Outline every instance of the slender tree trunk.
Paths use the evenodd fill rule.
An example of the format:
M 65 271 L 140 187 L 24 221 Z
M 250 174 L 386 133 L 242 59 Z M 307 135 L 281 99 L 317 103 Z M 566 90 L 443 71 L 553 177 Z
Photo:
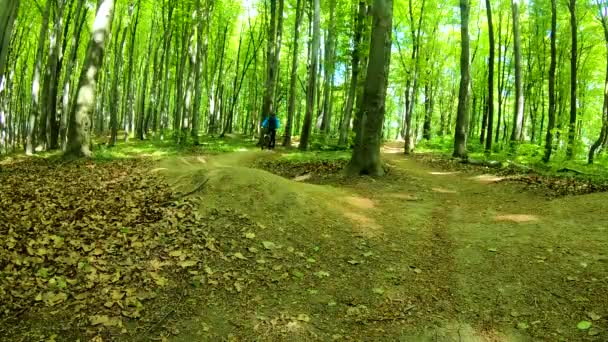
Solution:
M 454 152 L 454 157 L 459 158 L 467 158 L 467 140 L 469 99 L 470 69 L 469 14 L 470 16 L 470 0 L 460 0 L 461 22 L 461 50 L 460 65 L 461 71 L 457 120 L 455 133 Z
M 137 0 L 137 8 L 133 24 L 130 28 L 130 42 L 128 56 L 128 65 L 126 85 L 124 90 L 126 95 L 124 104 L 123 105 L 123 117 L 125 125 L 125 142 L 129 139 L 130 134 L 133 132 L 134 118 L 133 100 L 134 100 L 132 85 L 134 61 L 135 44 L 137 29 L 139 21 L 141 5 L 141 0 Z M 131 6 L 135 6 L 133 3 Z M 132 12 L 131 8 L 130 12 Z
M 259 117 L 259 125 L 263 120 L 263 119 L 273 111 L 273 105 L 275 92 L 277 68 L 278 66 L 276 57 L 277 41 L 277 0 L 270 0 L 270 18 L 267 41 L 266 60 L 266 80 L 264 92 L 263 103 Z M 279 12 L 278 16 L 282 16 L 284 14 Z M 259 142 L 261 144 L 262 135 Z M 278 0 L 282 2 L 283 0 Z
M 288 113 L 287 122 L 285 128 L 285 135 L 283 143 L 283 147 L 291 146 L 291 141 L 294 122 L 293 123 L 296 107 L 298 67 L 298 63 L 299 43 L 300 32 L 299 32 L 303 16 L 303 9 L 304 5 L 302 0 L 297 0 L 296 7 L 296 19 L 294 27 L 294 39 L 292 55 L 292 60 L 290 82 L 290 90 L 288 104 Z
M 409 0 L 409 14 L 411 30 L 411 36 L 413 43 L 412 56 L 413 70 L 411 76 L 413 80 L 410 95 L 408 102 L 406 117 L 406 123 L 404 153 L 407 154 L 411 153 L 414 149 L 416 143 L 417 133 L 412 134 L 412 121 L 415 111 L 418 94 L 418 85 L 420 57 L 420 44 L 422 21 L 424 16 L 425 0 L 422 0 L 421 11 L 418 22 L 418 27 L 416 28 L 414 19 L 413 8 L 413 4 L 412 0 Z
M 58 87 L 59 78 L 61 67 L 61 52 L 62 42 L 63 16 L 66 0 L 58 0 L 58 4 L 56 10 L 55 21 L 51 36 L 49 49 L 50 53 L 47 71 L 48 69 L 48 88 L 45 89 L 46 120 L 45 124 L 47 128 L 45 137 L 47 148 L 52 149 L 56 149 L 58 140 L 59 126 L 57 119 L 57 109 Z
M 386 109 L 385 105 L 389 74 L 392 40 L 392 20 L 393 4 L 392 0 L 375 0 L 373 10 L 373 25 L 370 44 L 370 52 L 363 104 L 359 110 L 360 128 L 357 132 L 357 139 L 360 143 L 355 145 L 352 157 L 347 169 L 348 174 L 353 175 L 367 174 L 374 176 L 382 176 L 384 172 L 380 158 L 380 148 L 382 144 L 382 130 Z
M 122 74 L 123 64 L 123 48 L 126 40 L 128 29 L 124 28 L 122 31 L 122 35 L 121 39 L 117 39 L 120 33 L 122 22 L 122 20 L 120 20 L 116 36 L 114 51 L 114 74 L 111 87 L 111 91 L 112 97 L 110 106 L 111 106 L 110 120 L 111 134 L 109 146 L 113 146 L 116 144 L 118 132 L 118 119 L 117 117 L 119 109 L 119 92 L 118 92 L 120 76 Z
M 310 61 L 308 80 L 306 104 L 306 110 L 302 130 L 299 147 L 300 150 L 307 150 L 311 131 L 313 118 L 316 95 L 317 72 L 318 64 L 318 52 L 320 48 L 320 0 L 312 0 L 314 5 L 313 12 L 313 30 L 311 47 L 310 52 L 311 56 Z
M 145 110 L 146 96 L 148 84 L 150 60 L 152 55 L 153 45 L 153 36 L 155 24 L 155 20 L 152 20 L 149 39 L 148 44 L 148 49 L 144 63 L 143 68 L 143 78 L 141 88 L 141 92 L 138 106 L 137 115 L 137 136 L 139 140 L 145 140 Z
M 577 41 L 578 29 L 576 14 L 576 0 L 569 0 L 568 6 L 570 13 L 571 42 L 571 65 L 570 88 L 570 113 L 569 130 L 567 150 L 566 157 L 571 160 L 574 156 L 574 152 L 576 135 L 577 107 L 577 71 L 578 45 Z
M 514 37 L 515 80 L 515 92 L 516 99 L 514 111 L 514 118 L 512 134 L 510 140 L 514 148 L 521 140 L 524 116 L 524 97 L 522 77 L 522 63 L 521 40 L 519 20 L 519 0 L 512 0 L 513 31 Z
M 358 12 L 354 30 L 353 47 L 351 58 L 351 77 L 349 89 L 344 112 L 344 117 L 341 124 L 339 142 L 339 146 L 346 146 L 348 141 L 348 136 L 351 125 L 351 120 L 355 99 L 357 92 L 359 78 L 362 41 L 365 22 L 365 18 L 367 14 L 367 7 L 365 1 L 359 0 Z
M 41 108 L 40 98 L 41 78 L 46 38 L 48 29 L 48 24 L 52 1 L 47 1 L 46 7 L 43 14 L 38 43 L 38 46 L 34 68 L 34 73 L 32 79 L 32 98 L 29 117 L 27 138 L 26 145 L 26 154 L 31 155 L 34 151 L 36 126 L 36 119 L 38 118 Z
M 77 92 L 76 104 L 70 114 L 70 122 L 68 138 L 68 146 L 66 154 L 76 156 L 91 157 L 90 142 L 91 114 L 94 110 L 96 101 L 96 89 L 99 73 L 102 67 L 105 46 L 111 31 L 112 22 L 115 4 L 114 0 L 99 0 L 97 12 L 95 20 L 91 31 L 95 33 L 91 38 L 87 50 L 85 61 L 80 77 Z
M 494 76 L 495 54 L 495 48 L 494 29 L 492 17 L 491 0 L 486 0 L 486 4 L 489 35 L 489 51 L 488 84 L 488 95 L 486 107 L 487 113 L 487 137 L 485 143 L 485 149 L 486 153 L 491 153 L 493 140 L 494 116 Z
M 200 112 L 202 92 L 202 72 L 204 52 L 204 39 L 203 35 L 205 34 L 204 29 L 205 28 L 204 23 L 203 7 L 201 4 L 201 0 L 196 0 L 197 20 L 196 52 L 195 75 L 195 90 L 193 112 L 192 128 L 191 133 L 194 145 L 199 145 Z
M 78 0 L 75 15 L 75 27 L 72 36 L 72 45 L 68 63 L 65 71 L 62 98 L 62 112 L 59 129 L 59 135 L 61 142 L 61 147 L 64 152 L 67 147 L 67 137 L 68 121 L 71 111 L 71 107 L 74 102 L 71 95 L 71 90 L 72 74 L 77 63 L 79 46 L 81 41 L 81 33 L 86 20 L 88 10 L 85 5 L 86 0 Z
M 588 156 L 588 163 L 593 164 L 595 156 L 597 151 L 602 145 L 608 137 L 608 57 L 606 63 L 605 83 L 604 94 L 604 98 L 602 114 L 602 126 L 601 130 L 600 135 L 591 147 Z M 596 0 L 599 12 L 599 15 L 603 30 L 605 39 L 606 51 L 608 51 L 608 18 L 605 5 L 602 6 L 602 0 Z
M 332 94 L 331 83 L 334 76 L 335 66 L 335 60 L 334 60 L 336 41 L 335 37 L 336 25 L 335 12 L 336 4 L 336 0 L 329 0 L 330 12 L 329 26 L 327 31 L 327 35 L 325 41 L 324 77 L 323 102 L 323 114 L 321 128 L 321 132 L 325 135 L 329 133 L 331 121 L 331 102 Z
M 433 90 L 432 86 L 427 79 L 425 86 L 425 112 L 423 128 L 423 138 L 428 141 L 432 139 L 432 131 L 431 133 L 432 125 L 433 103 Z
M 551 0 L 552 23 L 551 26 L 551 58 L 548 82 L 549 100 L 549 105 L 548 122 L 545 146 L 544 163 L 549 163 L 553 149 L 553 143 L 554 131 L 556 124 L 556 100 L 555 87 L 556 83 L 555 79 L 556 75 L 557 59 L 556 61 L 557 53 L 556 41 L 557 27 L 557 11 L 556 0 Z
M 0 76 L 4 75 L 5 67 L 9 49 L 14 23 L 19 11 L 20 0 L 4 0 L 0 2 Z

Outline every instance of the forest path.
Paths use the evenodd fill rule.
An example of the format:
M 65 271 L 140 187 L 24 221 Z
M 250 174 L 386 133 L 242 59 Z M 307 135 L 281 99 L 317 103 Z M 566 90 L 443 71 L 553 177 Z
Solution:
M 443 172 L 431 169 L 412 158 L 387 153 L 383 156 L 392 168 L 386 177 L 330 180 L 321 185 L 307 184 L 246 167 L 251 161 L 261 158 L 280 158 L 279 154 L 247 152 L 219 156 L 208 161 L 211 179 L 207 193 L 220 193 L 207 200 L 203 207 L 234 208 L 264 223 L 257 236 L 284 247 L 290 252 L 279 257 L 275 270 L 289 269 L 284 275 L 295 275 L 284 282 L 252 288 L 250 297 L 239 296 L 212 303 L 219 316 L 228 315 L 237 328 L 218 328 L 201 316 L 185 326 L 185 331 L 204 320 L 218 336 L 255 336 L 264 340 L 329 340 L 477 341 L 578 340 L 605 340 L 608 314 L 608 251 L 606 193 L 550 200 L 493 176 Z M 591 331 L 576 330 L 577 322 L 597 318 Z M 217 305 L 242 308 L 239 312 L 218 310 Z M 176 339 L 185 341 L 197 335 L 186 335 Z M 245 317 L 258 317 L 258 324 Z

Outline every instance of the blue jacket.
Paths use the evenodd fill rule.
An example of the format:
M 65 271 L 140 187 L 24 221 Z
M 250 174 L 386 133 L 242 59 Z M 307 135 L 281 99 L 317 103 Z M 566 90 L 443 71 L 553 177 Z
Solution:
M 266 117 L 262 124 L 263 129 L 264 128 L 268 128 L 270 123 L 270 120 L 274 120 L 275 125 L 275 129 L 281 128 L 280 127 L 280 120 L 275 116 L 276 117 L 272 117 L 268 116 L 270 117 Z

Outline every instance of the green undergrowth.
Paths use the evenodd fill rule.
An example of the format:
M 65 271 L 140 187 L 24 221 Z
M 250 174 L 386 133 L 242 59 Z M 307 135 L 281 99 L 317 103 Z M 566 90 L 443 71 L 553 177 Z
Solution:
M 552 160 L 548 163 L 544 163 L 542 160 L 544 153 L 544 147 L 534 144 L 522 144 L 517 147 L 516 153 L 513 153 L 508 147 L 504 147 L 504 150 L 500 150 L 496 147 L 491 155 L 485 154 L 485 147 L 477 141 L 470 141 L 468 146 L 470 159 L 486 161 L 497 161 L 505 164 L 514 163 L 529 167 L 540 173 L 548 174 L 548 175 L 561 173 L 565 171 L 572 173 L 579 173 L 587 176 L 600 178 L 604 179 L 608 178 L 608 152 L 598 156 L 592 165 L 588 165 L 586 153 L 582 146 L 577 148 L 578 152 L 573 160 L 566 159 L 565 146 L 561 146 L 558 150 L 553 153 Z M 435 138 L 430 141 L 423 141 L 416 148 L 416 153 L 431 153 L 439 155 L 446 158 L 450 158 L 453 150 L 453 139 L 449 138 Z

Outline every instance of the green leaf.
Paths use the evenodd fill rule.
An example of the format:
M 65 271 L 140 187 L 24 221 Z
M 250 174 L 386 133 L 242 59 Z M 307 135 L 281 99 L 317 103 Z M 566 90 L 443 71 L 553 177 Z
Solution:
M 587 330 L 591 328 L 592 327 L 592 323 L 588 321 L 582 320 L 584 321 L 580 321 L 577 325 L 577 328 L 580 330 Z

